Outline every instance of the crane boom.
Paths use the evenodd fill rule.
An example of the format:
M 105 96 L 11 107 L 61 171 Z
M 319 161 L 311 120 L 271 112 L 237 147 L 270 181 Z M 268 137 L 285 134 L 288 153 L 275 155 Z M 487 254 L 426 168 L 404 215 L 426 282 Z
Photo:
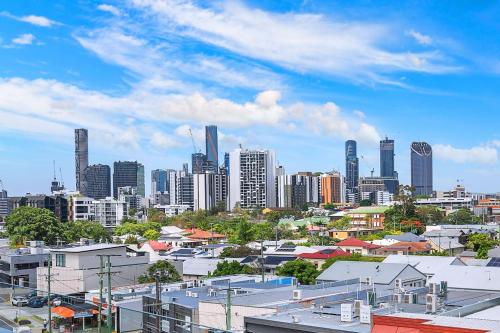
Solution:
M 195 143 L 194 136 L 193 136 L 191 128 L 189 128 L 189 132 L 191 139 L 194 151 L 194 153 L 198 153 L 196 152 L 198 151 Z

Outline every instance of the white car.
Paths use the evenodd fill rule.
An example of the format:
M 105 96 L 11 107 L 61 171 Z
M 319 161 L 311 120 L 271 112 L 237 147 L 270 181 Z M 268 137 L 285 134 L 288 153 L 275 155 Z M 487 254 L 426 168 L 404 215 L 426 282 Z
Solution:
M 23 306 L 27 306 L 28 304 L 28 300 L 26 297 L 22 296 L 14 296 L 11 301 L 11 304 L 14 306 L 22 307 Z

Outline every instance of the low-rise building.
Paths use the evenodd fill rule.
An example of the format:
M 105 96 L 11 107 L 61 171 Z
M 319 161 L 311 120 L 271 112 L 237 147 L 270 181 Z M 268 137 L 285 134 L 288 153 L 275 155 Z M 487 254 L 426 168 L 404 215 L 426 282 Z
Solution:
M 380 246 L 363 241 L 356 238 L 348 238 L 336 244 L 337 247 L 348 253 L 352 254 L 356 254 L 367 255 L 374 254 L 377 249 L 381 248 Z
M 140 275 L 144 274 L 149 266 L 149 254 L 145 252 L 138 252 L 129 248 L 127 245 L 115 244 L 96 244 L 92 245 L 49 249 L 52 260 L 52 275 L 57 277 L 52 280 L 51 288 L 53 293 L 62 294 L 75 294 L 98 288 L 99 284 L 100 259 L 101 255 L 106 264 L 108 256 L 110 257 L 113 286 L 120 286 L 133 284 Z M 37 267 L 37 284 L 39 290 L 47 290 L 47 281 L 46 277 L 48 273 L 48 267 Z
M 32 288 L 37 288 L 37 268 L 47 266 L 48 254 L 48 250 L 43 247 L 43 242 L 34 241 L 29 243 L 30 246 L 26 248 L 12 249 L 5 247 L 0 249 L 0 281 L 9 284 Z
M 464 266 L 465 264 L 462 260 L 456 257 L 451 256 L 447 257 L 443 256 L 435 256 L 413 255 L 401 255 L 390 255 L 384 259 L 383 263 L 389 263 L 410 264 L 429 278 L 434 275 L 439 271 L 443 270 L 452 265 Z
M 323 249 L 313 253 L 304 253 L 297 255 L 298 258 L 312 263 L 317 267 L 315 268 L 321 269 L 326 260 L 331 258 L 340 257 L 338 256 L 345 257 L 350 256 L 350 254 L 340 249 L 332 248 L 328 249 Z
M 385 246 L 380 248 L 375 251 L 376 254 L 385 256 L 390 255 L 415 255 L 419 254 L 423 255 L 425 254 L 429 254 L 433 251 L 433 247 L 429 243 L 425 242 L 398 242 L 391 245 Z
M 384 229 L 385 213 L 390 207 L 386 206 L 370 206 L 368 207 L 360 207 L 346 212 L 347 216 L 351 217 L 351 226 L 354 227 L 370 228 L 377 229 Z

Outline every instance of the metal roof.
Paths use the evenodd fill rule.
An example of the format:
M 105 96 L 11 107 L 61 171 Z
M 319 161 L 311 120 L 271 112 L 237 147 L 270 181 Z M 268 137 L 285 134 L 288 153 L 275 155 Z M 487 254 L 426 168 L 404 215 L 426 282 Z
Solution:
M 57 252 L 76 253 L 92 251 L 111 249 L 128 247 L 126 246 L 128 245 L 124 244 L 99 243 L 99 244 L 88 245 L 84 246 L 69 247 L 63 248 L 53 248 L 49 250 L 52 252 Z
M 477 290 L 500 291 L 500 271 L 497 267 L 477 266 L 463 266 L 451 265 L 442 269 L 429 279 L 429 282 L 436 283 L 443 281 L 447 281 L 449 289 L 450 288 Z
M 390 255 L 384 259 L 383 263 L 391 263 L 408 264 L 414 267 L 421 272 L 425 274 L 434 274 L 438 271 L 450 265 L 465 265 L 461 260 L 455 257 L 433 256 L 407 255 Z

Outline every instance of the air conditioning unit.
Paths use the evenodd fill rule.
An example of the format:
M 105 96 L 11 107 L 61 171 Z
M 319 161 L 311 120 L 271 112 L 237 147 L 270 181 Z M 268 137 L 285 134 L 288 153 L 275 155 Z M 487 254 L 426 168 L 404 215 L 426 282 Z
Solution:
M 198 293 L 192 292 L 191 295 L 191 297 L 196 298 L 198 298 Z
M 343 303 L 345 304 L 341 304 L 341 322 L 352 322 L 353 320 L 353 304 L 349 303 Z
M 427 294 L 426 297 L 426 313 L 436 313 L 437 309 L 437 295 L 435 294 Z
M 368 305 L 361 305 L 360 312 L 360 323 L 367 324 L 371 324 L 371 307 Z
M 403 283 L 402 279 L 399 279 L 399 278 L 395 280 L 395 289 L 398 290 L 402 289 L 403 285 Z
M 394 294 L 394 302 L 399 303 L 403 303 L 403 294 L 399 293 L 395 293 L 397 294 Z
M 429 286 L 429 293 L 432 294 L 437 294 L 439 293 L 440 285 L 436 283 L 430 283 Z
M 302 298 L 302 290 L 298 289 L 294 290 L 293 289 L 292 299 L 295 300 L 301 300 Z
M 217 295 L 217 291 L 213 290 L 210 290 L 209 292 L 209 296 L 212 297 L 216 297 Z
M 363 306 L 363 301 L 361 300 L 355 300 L 354 303 L 354 312 L 356 316 L 359 316 L 360 315 L 360 311 L 362 304 Z
M 380 304 L 379 302 L 379 308 L 384 309 L 390 308 L 390 303 L 385 302 L 381 302 Z
M 192 296 L 192 292 L 190 291 L 186 291 L 185 295 L 188 297 L 191 297 Z

